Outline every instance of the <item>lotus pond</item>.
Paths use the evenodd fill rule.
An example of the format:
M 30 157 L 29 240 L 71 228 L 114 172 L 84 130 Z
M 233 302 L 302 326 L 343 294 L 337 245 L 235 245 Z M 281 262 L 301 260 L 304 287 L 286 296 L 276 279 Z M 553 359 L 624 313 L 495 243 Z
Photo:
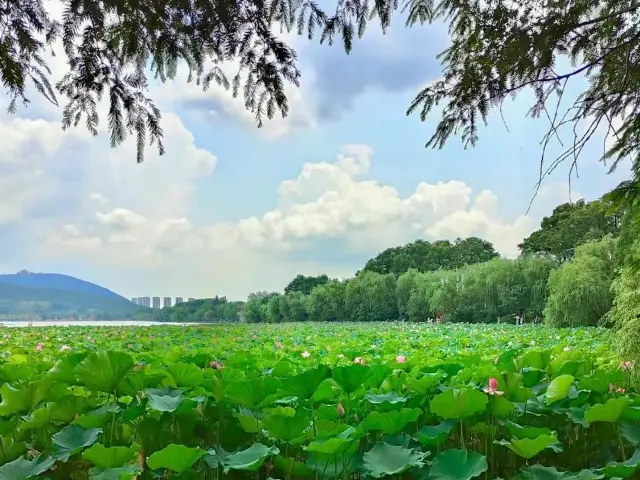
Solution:
M 356 479 L 373 478 L 463 480 L 473 479 L 568 479 L 635 478 L 640 474 L 640 400 L 630 385 L 634 364 L 616 356 L 609 331 L 594 329 L 552 330 L 542 326 L 374 324 L 314 324 L 124 327 L 76 327 L 4 328 L 0 333 L 0 480 L 45 479 L 125 480 L 130 479 Z

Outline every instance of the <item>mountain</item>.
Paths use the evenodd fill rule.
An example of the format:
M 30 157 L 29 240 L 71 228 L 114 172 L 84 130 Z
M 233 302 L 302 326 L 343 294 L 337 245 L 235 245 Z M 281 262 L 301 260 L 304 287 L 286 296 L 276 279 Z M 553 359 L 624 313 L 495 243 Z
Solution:
M 0 274 L 0 318 L 49 318 L 63 316 L 71 316 L 105 318 L 128 318 L 141 308 L 125 298 L 101 286 L 66 275 L 49 273 L 31 273 L 24 270 L 15 274 Z
M 97 295 L 125 300 L 125 298 L 112 291 L 98 285 L 68 275 L 53 273 L 34 273 L 23 270 L 15 274 L 0 274 L 0 283 L 2 283 L 24 287 L 31 288 L 52 289 L 77 292 L 82 292 Z

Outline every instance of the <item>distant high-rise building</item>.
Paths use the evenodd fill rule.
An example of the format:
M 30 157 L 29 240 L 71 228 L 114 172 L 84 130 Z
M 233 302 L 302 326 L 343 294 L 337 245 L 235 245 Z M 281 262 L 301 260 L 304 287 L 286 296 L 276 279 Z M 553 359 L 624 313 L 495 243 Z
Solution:
M 138 297 L 138 305 L 145 307 L 150 308 L 151 304 L 151 300 L 150 297 Z
M 160 301 L 160 297 L 153 297 L 153 308 L 155 309 L 159 309 L 161 304 Z
M 166 308 L 171 307 L 172 302 L 171 301 L 171 297 L 164 297 L 163 302 L 163 307 Z
M 188 300 L 190 302 L 195 300 L 195 298 L 193 297 L 189 297 Z
M 175 301 L 175 305 L 177 305 L 183 303 L 183 297 L 176 297 Z
M 137 304 L 138 302 L 138 298 L 136 297 L 132 297 L 134 298 L 131 298 L 132 303 Z

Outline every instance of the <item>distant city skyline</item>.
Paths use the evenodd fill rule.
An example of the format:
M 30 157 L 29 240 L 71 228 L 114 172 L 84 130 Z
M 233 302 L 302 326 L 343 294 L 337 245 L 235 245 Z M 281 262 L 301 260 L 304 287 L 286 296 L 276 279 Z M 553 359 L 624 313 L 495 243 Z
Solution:
M 130 299 L 132 303 L 145 307 L 154 309 L 167 308 L 172 306 L 172 297 L 161 297 L 157 296 L 151 297 L 147 296 L 141 297 L 131 297 Z M 176 295 L 174 305 L 177 305 L 184 302 L 184 297 Z M 196 297 L 187 297 L 187 301 L 193 301 L 197 299 Z

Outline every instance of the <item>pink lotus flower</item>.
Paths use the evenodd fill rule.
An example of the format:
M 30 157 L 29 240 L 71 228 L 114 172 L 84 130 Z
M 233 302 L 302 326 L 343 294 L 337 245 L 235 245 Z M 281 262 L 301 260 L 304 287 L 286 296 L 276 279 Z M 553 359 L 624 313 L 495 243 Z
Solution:
M 213 361 L 212 360 L 209 364 L 210 367 L 216 369 L 216 370 L 220 370 L 225 367 L 224 366 L 221 362 Z
M 502 395 L 505 393 L 502 391 L 497 390 L 498 386 L 498 382 L 497 379 L 493 377 L 489 379 L 488 383 L 488 387 L 484 387 L 484 392 L 490 395 Z
M 343 416 L 345 415 L 345 410 L 341 403 L 338 403 L 336 408 L 338 416 L 342 417 Z
M 44 347 L 44 343 L 38 343 L 35 348 L 37 352 L 38 351 L 42 351 L 43 347 Z
M 364 359 L 361 357 L 356 357 L 353 362 L 359 364 L 364 365 L 365 363 Z
M 403 355 L 398 355 L 396 358 L 396 362 L 399 363 L 405 363 L 406 361 L 406 357 Z
M 635 362 L 633 361 L 622 361 L 620 365 L 620 369 L 624 371 L 631 371 L 633 370 L 635 366 Z
M 310 357 L 312 355 L 306 350 L 301 353 L 301 355 L 304 359 L 305 357 L 305 359 Z
M 60 351 L 63 352 L 69 350 L 70 350 L 71 347 L 67 345 L 63 345 L 60 347 Z
M 615 385 L 614 384 L 610 384 L 609 387 L 609 391 L 612 392 L 621 393 L 625 393 L 626 390 L 623 388 L 619 388 Z
M 280 349 L 284 349 L 284 344 L 282 342 L 278 341 L 276 341 L 275 344 L 276 348 Z

